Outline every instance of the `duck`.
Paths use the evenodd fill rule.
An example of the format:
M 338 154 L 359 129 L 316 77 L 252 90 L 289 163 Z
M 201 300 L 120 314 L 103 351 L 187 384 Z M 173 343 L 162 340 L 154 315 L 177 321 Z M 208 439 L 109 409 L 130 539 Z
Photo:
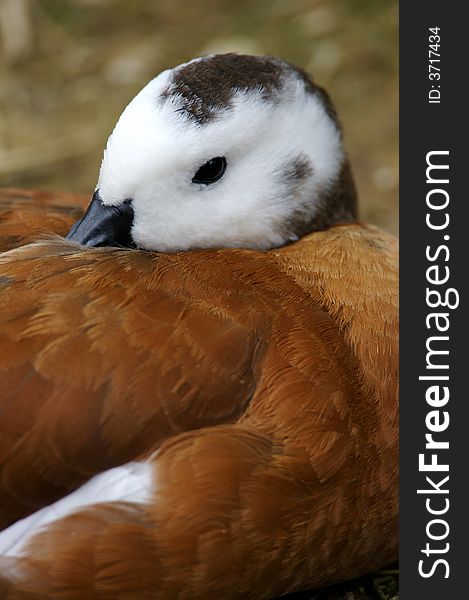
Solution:
M 158 74 L 126 107 L 108 140 L 91 202 L 79 195 L 11 190 L 0 191 L 0 555 L 0 599 L 29 598 L 268 599 L 357 577 L 396 560 L 398 531 L 398 246 L 395 237 L 358 219 L 356 191 L 337 113 L 326 91 L 303 71 L 276 57 L 228 54 L 200 57 Z

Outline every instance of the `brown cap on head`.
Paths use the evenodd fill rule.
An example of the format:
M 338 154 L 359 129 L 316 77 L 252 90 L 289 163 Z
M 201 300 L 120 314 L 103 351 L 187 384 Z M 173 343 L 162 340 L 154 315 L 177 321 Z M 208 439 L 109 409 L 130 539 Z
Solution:
M 183 110 L 188 118 L 201 125 L 208 123 L 215 119 L 218 112 L 230 108 L 233 97 L 236 92 L 243 91 L 248 92 L 257 90 L 263 99 L 272 101 L 282 88 L 286 64 L 274 57 L 242 55 L 231 53 L 204 57 L 189 62 L 173 69 L 171 81 L 168 87 L 160 96 L 163 101 L 176 97 L 182 104 Z

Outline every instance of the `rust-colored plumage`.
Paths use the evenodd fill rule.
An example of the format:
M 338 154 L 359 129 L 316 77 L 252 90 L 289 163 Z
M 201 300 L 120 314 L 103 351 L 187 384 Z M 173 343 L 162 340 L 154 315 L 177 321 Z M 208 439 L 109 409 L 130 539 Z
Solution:
M 55 522 L 33 539 L 23 558 L 0 557 L 0 597 L 10 600 L 24 598 L 167 599 L 272 598 L 279 594 L 355 577 L 397 558 L 398 375 L 397 338 L 397 244 L 392 237 L 374 227 L 358 223 L 337 226 L 310 235 L 289 246 L 265 252 L 236 249 L 163 254 L 113 248 L 84 248 L 56 236 L 2 254 L 0 263 L 0 529 L 73 491 L 95 474 L 132 460 L 151 459 L 157 483 L 153 501 L 147 504 L 113 503 L 92 506 Z M 48 229 L 64 235 L 86 202 L 77 198 L 6 191 L 0 195 L 0 241 L 4 250 L 27 242 Z

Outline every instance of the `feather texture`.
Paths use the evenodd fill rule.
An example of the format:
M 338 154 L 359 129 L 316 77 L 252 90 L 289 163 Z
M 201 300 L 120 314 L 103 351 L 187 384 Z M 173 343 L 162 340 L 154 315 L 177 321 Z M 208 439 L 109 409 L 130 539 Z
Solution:
M 396 558 L 397 549 L 398 383 L 397 245 L 394 238 L 372 226 L 356 223 L 316 232 L 291 245 L 265 252 L 231 249 L 165 254 L 105 248 L 83 248 L 58 237 L 39 241 L 2 254 L 0 261 L 0 522 L 2 529 L 68 494 L 95 475 L 131 461 L 150 459 L 159 475 L 152 500 L 146 503 L 114 502 L 90 506 L 54 522 L 32 540 L 24 556 L 0 558 L 0 597 L 5 598 L 263 598 L 357 576 Z M 63 233 L 83 201 L 74 204 L 71 197 L 48 197 L 8 191 L 0 196 L 0 229 L 2 248 L 31 240 L 16 223 L 18 213 L 38 222 L 38 229 Z

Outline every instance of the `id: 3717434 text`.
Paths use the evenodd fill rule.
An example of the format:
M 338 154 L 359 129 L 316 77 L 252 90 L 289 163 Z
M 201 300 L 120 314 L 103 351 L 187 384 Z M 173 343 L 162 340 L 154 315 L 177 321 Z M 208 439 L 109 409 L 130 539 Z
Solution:
M 440 33 L 441 28 L 437 27 L 429 27 L 428 34 L 428 78 L 430 82 L 430 87 L 428 95 L 428 102 L 431 104 L 439 104 L 441 101 L 441 94 L 440 85 L 441 75 L 440 64 L 441 60 L 440 53 L 441 40 Z

